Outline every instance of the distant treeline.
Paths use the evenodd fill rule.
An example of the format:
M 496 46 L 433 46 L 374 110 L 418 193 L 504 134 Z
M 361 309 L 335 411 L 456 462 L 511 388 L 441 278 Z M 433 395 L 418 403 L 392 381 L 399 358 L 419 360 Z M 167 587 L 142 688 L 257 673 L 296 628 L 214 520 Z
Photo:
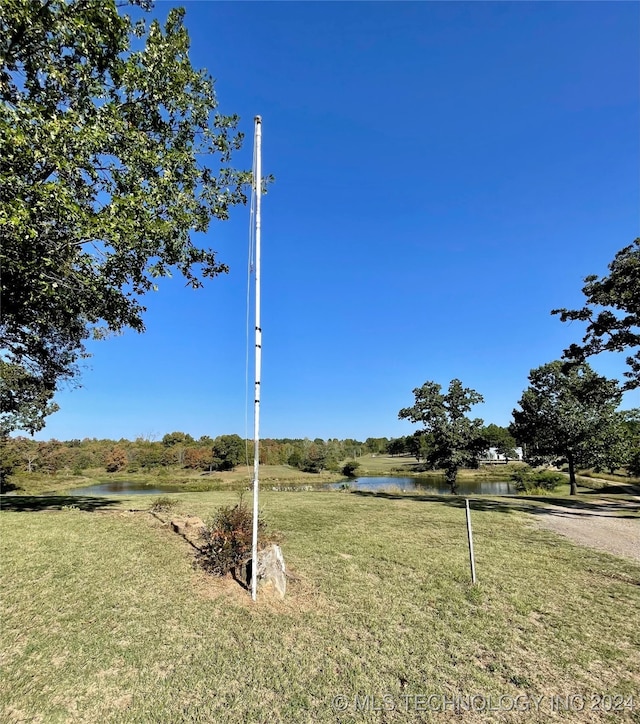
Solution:
M 88 438 L 63 441 L 38 441 L 25 437 L 0 437 L 0 465 L 5 477 L 13 472 L 35 472 L 52 474 L 64 470 L 79 474 L 88 469 L 103 469 L 107 472 L 143 472 L 165 467 L 179 468 L 197 471 L 221 471 L 230 470 L 244 463 L 253 464 L 253 441 L 243 439 L 237 434 L 195 438 L 185 432 L 171 432 L 158 441 L 140 437 L 132 441 Z M 397 438 L 367 438 L 364 442 L 353 439 L 263 439 L 260 443 L 260 462 L 269 465 L 289 465 L 308 472 L 339 471 L 343 461 L 358 458 L 366 454 L 411 455 L 418 459 L 424 457 L 426 440 L 423 435 L 415 434 Z M 496 431 L 504 436 L 509 434 L 505 429 L 491 424 L 487 429 L 487 447 L 497 444 Z M 504 448 L 516 443 L 509 439 Z
M 112 440 L 89 438 L 64 441 L 52 440 L 44 442 L 25 437 L 0 438 L 0 465 L 5 473 L 28 472 L 55 473 L 66 469 L 79 475 L 84 470 L 101 468 L 108 472 L 142 472 L 164 467 L 169 467 L 205 471 L 221 471 L 230 470 L 244 463 L 253 464 L 253 440 L 243 440 L 238 434 L 222 435 L 215 438 L 204 436 L 197 439 L 185 432 L 171 432 L 158 441 L 145 438 Z M 276 465 L 290 465 L 309 472 L 338 469 L 340 461 L 373 452 L 386 452 L 392 441 L 386 438 L 370 439 L 364 442 L 356 440 L 286 439 L 263 439 L 260 443 L 261 464 Z

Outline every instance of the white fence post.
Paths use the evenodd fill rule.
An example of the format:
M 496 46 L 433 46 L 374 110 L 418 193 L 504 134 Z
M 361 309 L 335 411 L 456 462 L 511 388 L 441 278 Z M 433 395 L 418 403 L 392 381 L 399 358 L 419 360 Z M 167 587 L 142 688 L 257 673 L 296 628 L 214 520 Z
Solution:
M 473 541 L 470 513 L 469 500 L 465 498 L 466 508 L 466 517 L 468 540 L 469 551 L 471 571 L 472 584 L 476 584 L 476 577 L 474 556 Z

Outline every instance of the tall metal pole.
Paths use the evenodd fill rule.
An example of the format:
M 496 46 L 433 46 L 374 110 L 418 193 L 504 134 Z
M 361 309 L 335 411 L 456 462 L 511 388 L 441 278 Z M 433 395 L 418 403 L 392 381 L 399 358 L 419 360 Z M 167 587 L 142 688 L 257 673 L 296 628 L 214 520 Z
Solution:
M 253 602 L 257 597 L 257 562 L 258 526 L 259 465 L 259 429 L 262 335 L 260 314 L 261 280 L 261 195 L 262 191 L 261 156 L 261 118 L 258 114 L 255 118 L 255 166 L 253 176 L 253 182 L 255 197 L 255 385 L 254 408 L 254 455 L 253 488 L 252 574 L 251 591 Z

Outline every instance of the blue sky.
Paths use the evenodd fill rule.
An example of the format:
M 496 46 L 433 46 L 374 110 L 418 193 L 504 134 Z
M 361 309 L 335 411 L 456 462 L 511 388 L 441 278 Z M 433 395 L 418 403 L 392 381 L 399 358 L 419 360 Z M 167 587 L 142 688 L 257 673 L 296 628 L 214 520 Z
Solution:
M 639 235 L 639 6 L 634 3 L 188 2 L 186 21 L 192 40 L 192 62 L 213 74 L 222 113 L 239 113 L 247 141 L 235 164 L 250 167 L 254 114 L 263 116 L 263 168 L 277 178 L 263 202 L 263 363 L 262 434 L 266 437 L 337 437 L 400 436 L 415 428 L 396 417 L 399 409 L 413 402 L 412 389 L 431 379 L 445 386 L 456 376 L 486 398 L 473 412 L 487 421 L 507 425 L 532 368 L 560 357 L 563 348 L 582 337 L 579 323 L 563 324 L 549 310 L 580 305 L 583 276 L 604 273 L 615 253 Z M 60 408 L 38 438 L 132 437 L 182 430 L 196 436 L 245 432 L 245 306 L 249 213 L 240 207 L 229 222 L 213 224 L 206 242 L 232 270 L 196 292 L 177 279 L 161 283 L 159 292 L 147 297 L 146 334 L 129 333 L 95 344 L 80 388 L 58 394 Z M 592 362 L 598 372 L 620 377 L 624 364 L 610 354 Z M 171 4 L 161 1 L 151 14 L 164 19 Z M 640 405 L 639 394 L 626 395 L 624 407 Z

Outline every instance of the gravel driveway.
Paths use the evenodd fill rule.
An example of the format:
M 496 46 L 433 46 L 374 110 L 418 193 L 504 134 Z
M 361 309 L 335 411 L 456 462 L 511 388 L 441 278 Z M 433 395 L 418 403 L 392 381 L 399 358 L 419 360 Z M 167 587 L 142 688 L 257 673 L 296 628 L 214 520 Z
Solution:
M 532 511 L 538 524 L 564 536 L 579 544 L 614 554 L 640 563 L 640 496 L 633 501 L 627 500 L 596 499 L 587 503 L 569 507 L 557 505 L 542 507 Z

